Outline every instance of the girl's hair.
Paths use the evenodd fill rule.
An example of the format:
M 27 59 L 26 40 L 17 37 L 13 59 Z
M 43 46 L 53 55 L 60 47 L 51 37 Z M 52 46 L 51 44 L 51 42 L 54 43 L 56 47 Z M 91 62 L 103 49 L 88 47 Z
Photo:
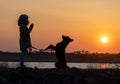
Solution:
M 19 27 L 21 24 L 25 24 L 26 20 L 30 17 L 27 16 L 29 15 L 23 14 L 19 16 L 18 23 Z

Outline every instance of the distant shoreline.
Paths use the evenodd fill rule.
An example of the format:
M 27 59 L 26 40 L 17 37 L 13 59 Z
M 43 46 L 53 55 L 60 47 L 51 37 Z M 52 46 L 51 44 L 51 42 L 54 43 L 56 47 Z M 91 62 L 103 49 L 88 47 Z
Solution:
M 104 55 L 94 54 L 96 55 L 92 54 L 66 54 L 66 58 L 67 62 L 74 63 L 120 63 L 120 56 L 118 55 L 112 55 L 106 54 L 107 55 L 102 54 Z M 25 56 L 25 62 L 56 62 L 57 60 L 54 53 L 42 53 L 34 54 L 34 53 L 28 56 Z M 19 62 L 20 57 L 20 53 L 0 53 L 0 62 Z

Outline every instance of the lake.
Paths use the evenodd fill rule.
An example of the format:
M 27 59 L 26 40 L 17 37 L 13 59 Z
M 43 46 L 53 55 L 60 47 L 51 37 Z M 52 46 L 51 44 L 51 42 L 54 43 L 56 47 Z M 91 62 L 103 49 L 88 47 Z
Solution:
M 115 69 L 117 69 L 115 68 L 120 69 L 120 64 L 114 63 L 68 63 L 66 64 L 70 67 L 74 67 L 84 69 L 112 69 L 110 68 Z M 25 62 L 25 64 L 27 67 L 36 68 L 34 67 L 41 68 L 55 68 L 54 63 L 55 62 Z M 19 62 L 0 62 L 1 67 L 2 66 L 6 66 L 10 68 L 15 68 L 19 66 Z

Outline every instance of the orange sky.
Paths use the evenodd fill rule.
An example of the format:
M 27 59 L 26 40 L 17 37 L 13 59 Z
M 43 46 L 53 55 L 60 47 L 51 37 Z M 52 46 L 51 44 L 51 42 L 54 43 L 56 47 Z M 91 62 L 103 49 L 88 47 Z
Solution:
M 120 52 L 120 39 L 119 35 L 120 29 L 119 23 L 120 25 L 120 0 L 0 0 L 0 8 L 1 12 L 0 17 L 0 50 L 7 51 L 20 51 L 19 48 L 19 28 L 17 24 L 17 22 L 19 15 L 24 13 L 29 15 L 29 19 L 32 24 L 32 21 L 35 25 L 33 30 L 31 34 L 32 42 L 33 46 L 38 47 L 36 48 L 42 49 L 46 48 L 49 44 L 53 44 L 54 46 L 57 42 L 61 41 L 61 36 L 63 35 L 67 35 L 74 39 L 74 41 L 67 47 L 67 51 L 71 51 L 70 52 L 74 51 L 87 50 L 91 52 Z M 108 43 L 103 44 L 99 39 L 103 36 L 107 36 L 108 38 Z

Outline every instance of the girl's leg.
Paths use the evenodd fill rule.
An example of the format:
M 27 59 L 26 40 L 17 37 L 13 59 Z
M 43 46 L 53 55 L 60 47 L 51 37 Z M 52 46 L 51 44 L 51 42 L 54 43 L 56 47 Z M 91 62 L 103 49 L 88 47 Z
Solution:
M 20 61 L 20 66 L 24 66 L 24 58 L 27 53 L 27 49 L 23 49 L 22 51 L 21 49 Z
M 32 51 L 32 47 L 28 48 L 28 54 L 31 55 Z

